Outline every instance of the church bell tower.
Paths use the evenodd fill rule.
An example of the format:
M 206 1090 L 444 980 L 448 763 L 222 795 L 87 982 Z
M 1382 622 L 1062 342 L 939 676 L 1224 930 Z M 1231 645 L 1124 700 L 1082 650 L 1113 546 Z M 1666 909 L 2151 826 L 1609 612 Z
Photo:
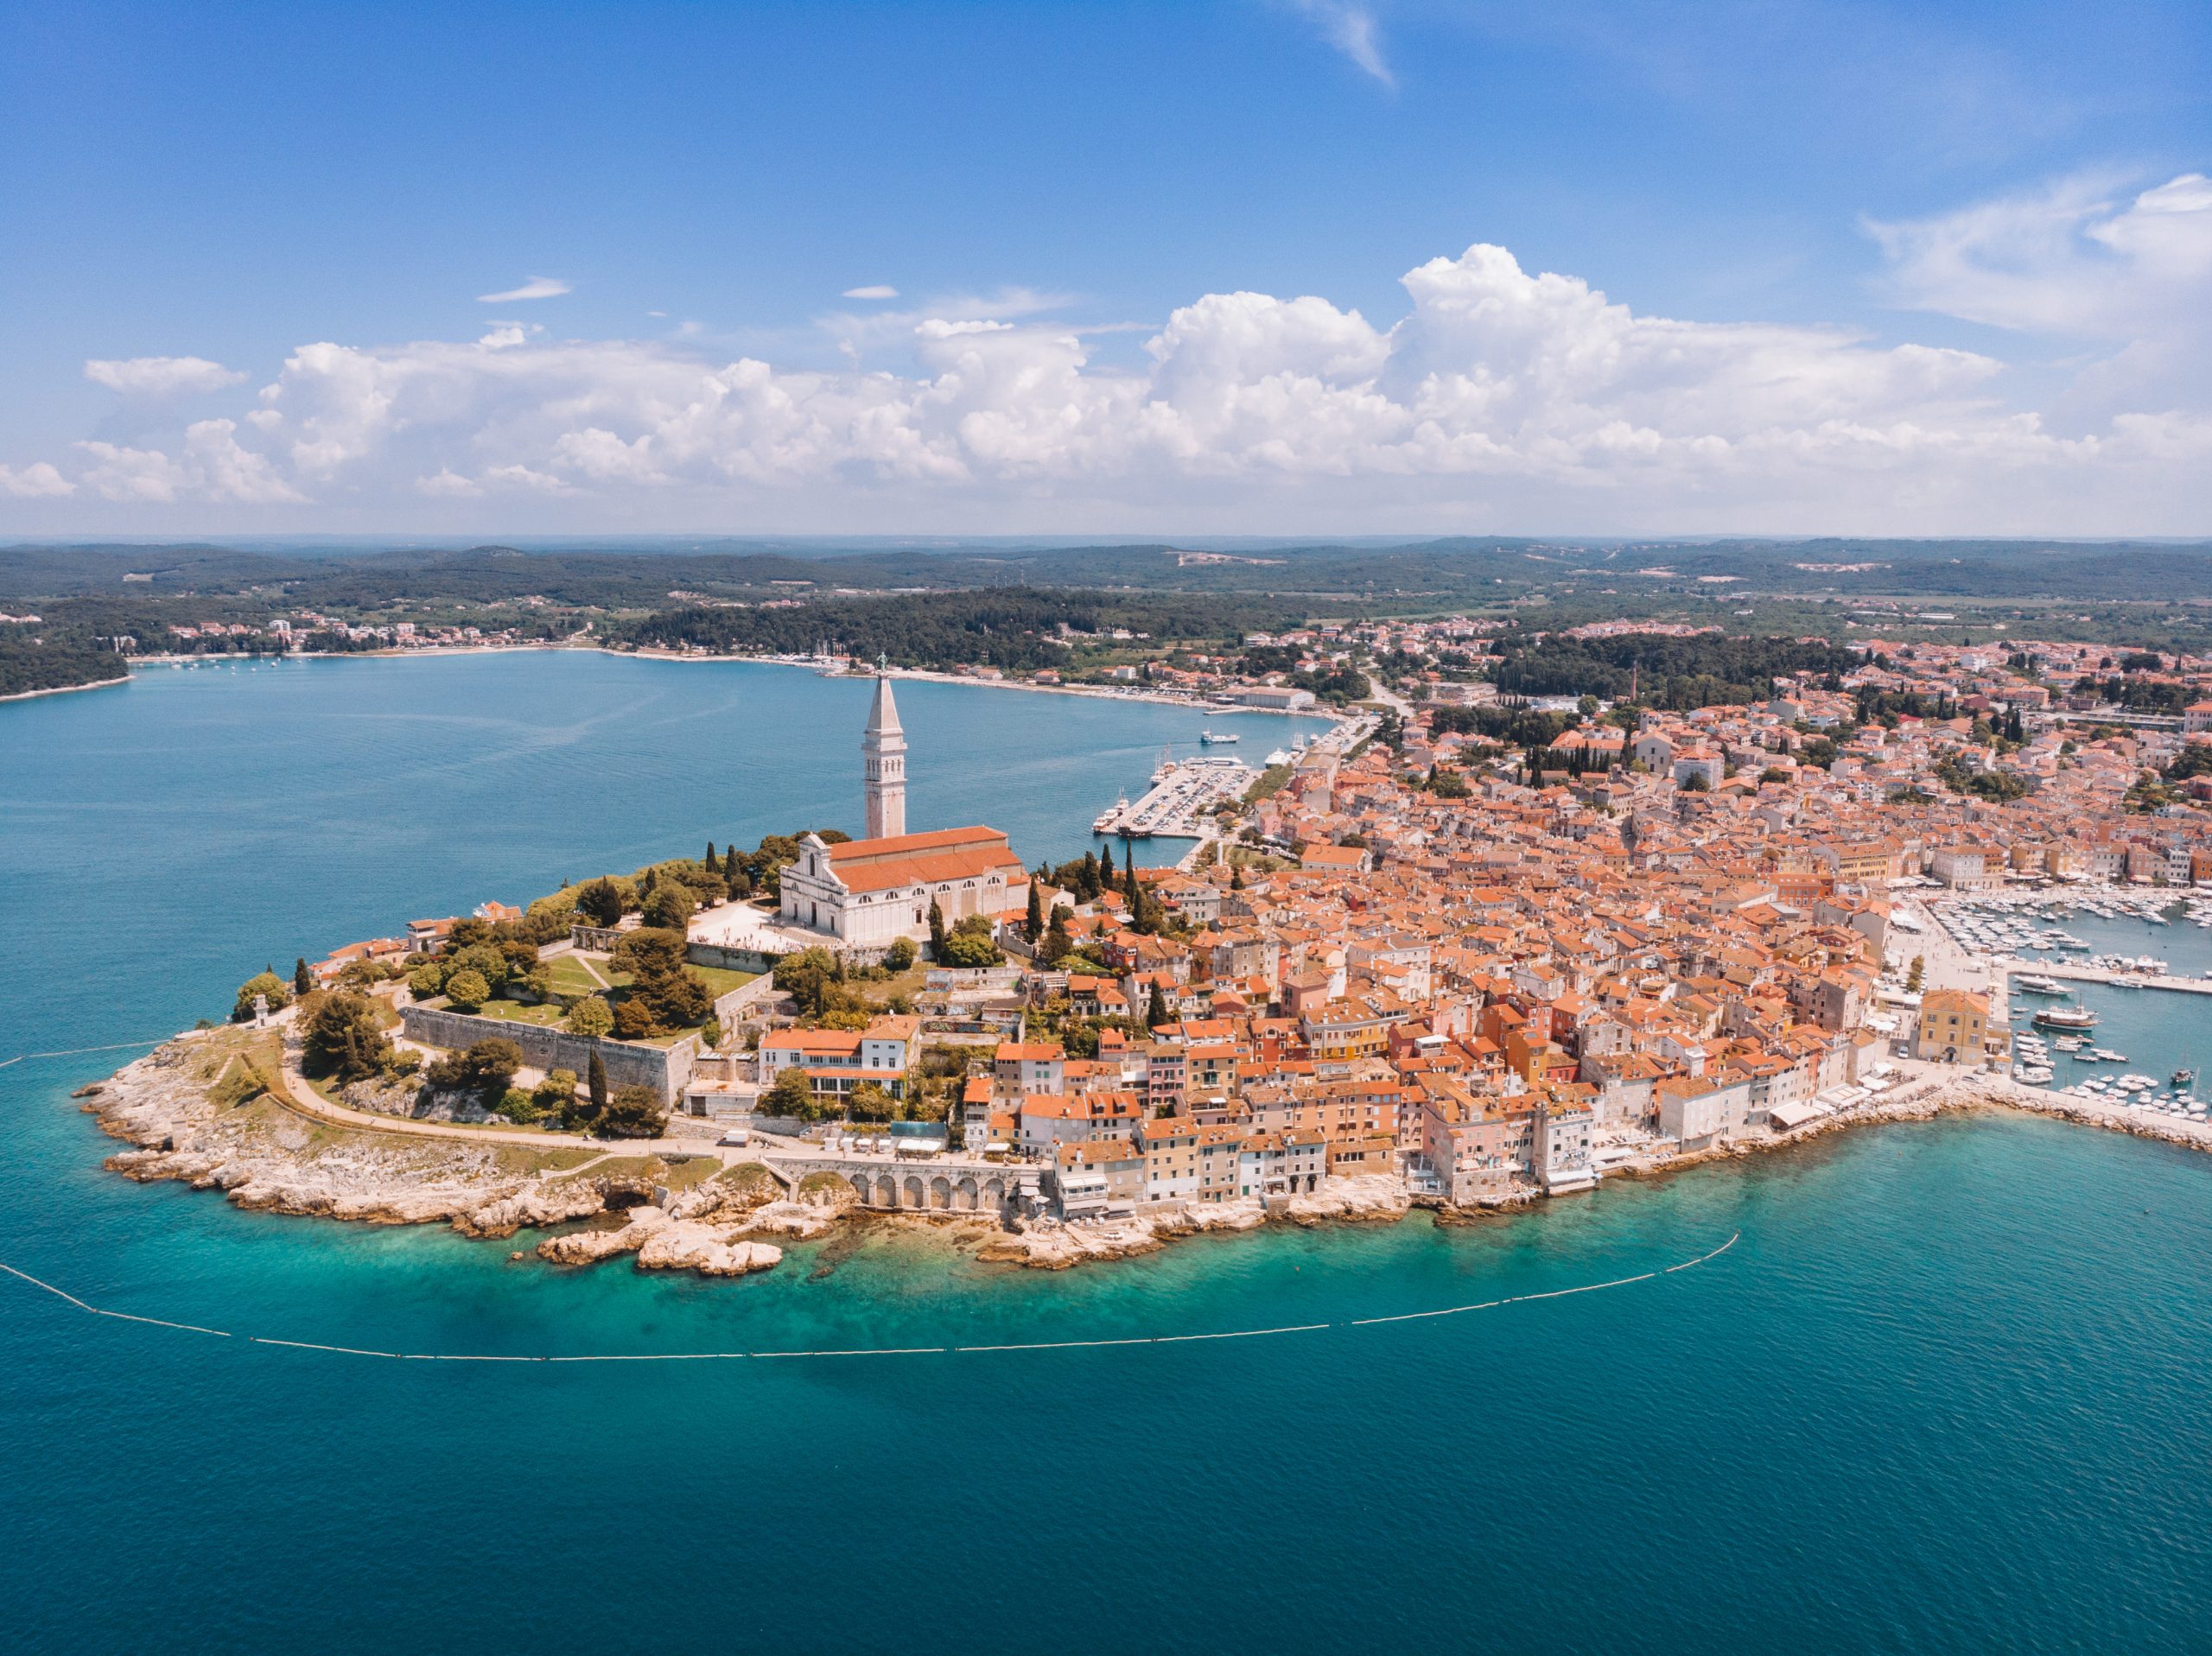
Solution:
M 905 808 L 906 746 L 893 695 L 887 663 L 880 661 L 872 707 L 862 740 L 864 784 L 864 836 L 869 840 L 897 836 L 906 833 Z

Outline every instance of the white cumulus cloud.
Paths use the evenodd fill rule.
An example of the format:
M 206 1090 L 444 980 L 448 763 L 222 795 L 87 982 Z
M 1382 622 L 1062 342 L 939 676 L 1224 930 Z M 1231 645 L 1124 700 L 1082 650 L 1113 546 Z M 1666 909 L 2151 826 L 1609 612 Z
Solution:
M 183 394 L 213 392 L 243 383 L 248 376 L 215 362 L 194 356 L 143 357 L 124 359 L 86 359 L 83 370 L 86 379 L 131 397 L 156 397 Z
M 0 465 L 0 495 L 20 498 L 64 497 L 75 493 L 76 486 L 49 462 L 35 462 L 19 468 Z
M 81 467 L 3 473 L 10 496 L 75 485 L 92 498 L 156 506 L 194 499 L 327 510 L 399 500 L 530 517 L 537 500 L 562 523 L 691 525 L 731 513 L 814 528 L 1175 525 L 1307 530 L 1476 528 L 1543 531 L 2192 532 L 2206 527 L 2212 397 L 2202 378 L 2157 386 L 2114 369 L 2152 335 L 2123 338 L 2055 392 L 2047 366 L 2025 390 L 1998 356 L 1813 326 L 1687 320 L 1643 314 L 1575 276 L 1525 270 L 1506 248 L 1482 243 L 1406 273 L 1401 314 L 1379 320 L 1320 296 L 1239 291 L 1198 295 L 1128 353 L 1047 315 L 1070 301 L 1021 289 L 825 320 L 898 352 L 895 370 L 792 368 L 753 354 L 711 354 L 695 340 L 566 339 L 501 324 L 475 339 L 298 346 L 241 419 L 199 421 L 174 438 L 81 443 Z M 2187 179 L 2076 219 L 2072 234 L 2137 270 L 2146 294 L 2194 270 L 2194 186 Z M 1897 280 L 1907 280 L 1919 244 L 1897 243 Z M 1923 231 L 1923 242 L 1963 245 L 1961 234 Z

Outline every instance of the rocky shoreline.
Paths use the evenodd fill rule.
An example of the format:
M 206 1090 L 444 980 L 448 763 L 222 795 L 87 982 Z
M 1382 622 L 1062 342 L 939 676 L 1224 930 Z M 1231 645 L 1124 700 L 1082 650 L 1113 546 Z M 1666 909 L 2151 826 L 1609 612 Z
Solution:
M 841 1191 L 793 1200 L 760 1164 L 743 1162 L 685 1182 L 697 1164 L 621 1154 L 606 1147 L 416 1137 L 338 1126 L 298 1111 L 284 1092 L 280 1051 L 270 1034 L 229 1028 L 182 1035 L 79 1094 L 103 1131 L 132 1146 L 107 1158 L 106 1167 L 136 1181 L 175 1180 L 222 1193 L 240 1209 L 374 1224 L 447 1224 L 463 1235 L 490 1239 L 565 1226 L 535 1246 L 537 1258 L 576 1266 L 630 1253 L 638 1268 L 734 1277 L 775 1267 L 787 1242 L 817 1240 L 858 1216 L 933 1229 L 976 1215 L 863 1215 Z M 987 1236 L 973 1253 L 976 1262 L 1047 1270 L 1140 1256 L 1189 1236 L 1249 1231 L 1268 1224 L 1394 1223 L 1418 1204 L 1449 1224 L 1533 1204 L 1536 1193 L 1519 1190 L 1466 1209 L 1412 1196 L 1398 1179 L 1371 1176 L 1325 1178 L 1318 1191 L 1287 1198 L 1182 1205 L 1117 1221 L 1071 1225 L 1047 1216 Z M 1970 1074 L 1929 1082 L 1789 1132 L 1682 1154 L 1640 1158 L 1607 1176 L 1650 1177 L 1790 1146 L 1844 1129 L 1975 1111 L 2012 1109 L 2202 1151 L 2212 1151 L 2212 1126 L 2029 1088 L 1999 1077 Z

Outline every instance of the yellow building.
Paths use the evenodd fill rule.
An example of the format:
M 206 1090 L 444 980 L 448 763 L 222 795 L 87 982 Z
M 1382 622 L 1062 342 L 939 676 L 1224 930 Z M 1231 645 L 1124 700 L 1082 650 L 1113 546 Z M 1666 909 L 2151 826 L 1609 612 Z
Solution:
M 1925 1061 L 1980 1063 L 1985 1049 L 1986 1004 L 1983 996 L 1957 990 L 1933 990 L 1923 995 L 1915 1047 L 1916 1056 Z

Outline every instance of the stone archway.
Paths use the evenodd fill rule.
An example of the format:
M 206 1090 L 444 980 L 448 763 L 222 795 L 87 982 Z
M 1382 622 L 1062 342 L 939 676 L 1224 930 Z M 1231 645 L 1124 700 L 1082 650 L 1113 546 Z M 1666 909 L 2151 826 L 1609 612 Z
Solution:
M 994 1177 L 985 1181 L 982 1191 L 984 1205 L 995 1212 L 1003 1206 L 1005 1199 L 1005 1189 L 1002 1178 Z
M 928 1194 L 929 1206 L 935 1209 L 948 1209 L 951 1205 L 951 1183 L 947 1178 L 941 1175 L 931 1180 Z
M 979 1197 L 978 1189 L 976 1180 L 971 1177 L 963 1177 L 956 1186 L 957 1207 L 965 1210 L 973 1210 L 977 1208 Z
M 881 1208 L 895 1208 L 898 1204 L 896 1184 L 889 1174 L 882 1174 L 875 1180 L 875 1205 Z
M 921 1180 L 918 1175 L 908 1175 L 905 1180 L 901 1206 L 918 1209 L 925 1206 L 925 1192 Z
M 864 1174 L 855 1174 L 850 1177 L 849 1181 L 859 1202 L 864 1206 L 869 1202 L 870 1194 L 868 1181 Z

